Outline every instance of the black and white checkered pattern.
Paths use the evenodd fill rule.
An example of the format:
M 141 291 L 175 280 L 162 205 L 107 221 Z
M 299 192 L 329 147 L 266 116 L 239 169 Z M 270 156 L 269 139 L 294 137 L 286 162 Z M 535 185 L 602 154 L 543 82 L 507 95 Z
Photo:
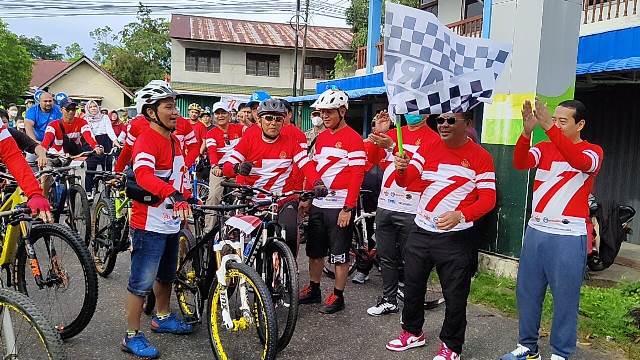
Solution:
M 387 2 L 386 9 L 384 35 L 384 75 L 391 111 L 397 114 L 411 113 L 435 114 L 468 111 L 480 102 L 490 103 L 497 78 L 502 71 L 511 50 L 510 46 L 496 43 L 487 39 L 461 37 L 439 22 L 433 14 L 413 8 Z

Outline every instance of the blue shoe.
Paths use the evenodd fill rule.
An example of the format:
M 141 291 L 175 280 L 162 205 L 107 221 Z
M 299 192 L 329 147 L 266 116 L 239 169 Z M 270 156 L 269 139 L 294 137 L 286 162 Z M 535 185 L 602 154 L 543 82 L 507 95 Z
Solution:
M 499 360 L 541 360 L 539 353 L 534 353 L 528 348 L 520 344 L 518 344 L 515 350 L 502 356 Z
M 130 353 L 139 358 L 146 359 L 155 359 L 159 357 L 159 352 L 157 348 L 150 344 L 142 332 L 138 332 L 135 336 L 131 337 L 125 336 L 122 342 L 121 346 L 121 350 L 125 352 Z
M 193 330 L 192 325 L 187 323 L 183 320 L 176 317 L 174 313 L 171 313 L 167 319 L 161 320 L 155 314 L 151 321 L 151 331 L 158 333 L 169 333 L 182 335 L 183 334 L 190 334 Z

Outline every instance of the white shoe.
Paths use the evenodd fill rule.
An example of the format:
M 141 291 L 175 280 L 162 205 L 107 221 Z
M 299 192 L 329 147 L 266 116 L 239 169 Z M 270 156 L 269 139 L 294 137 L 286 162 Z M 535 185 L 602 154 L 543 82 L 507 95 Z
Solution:
M 367 281 L 369 280 L 369 276 L 361 272 L 357 271 L 356 271 L 352 278 L 352 282 L 358 284 L 363 284 Z
M 397 313 L 399 310 L 397 304 L 391 303 L 384 298 L 380 298 L 376 306 L 371 307 L 367 309 L 367 313 L 372 316 L 380 316 L 388 314 Z
M 550 360 L 566 360 L 565 358 L 558 355 L 553 354 L 553 356 L 552 354 Z

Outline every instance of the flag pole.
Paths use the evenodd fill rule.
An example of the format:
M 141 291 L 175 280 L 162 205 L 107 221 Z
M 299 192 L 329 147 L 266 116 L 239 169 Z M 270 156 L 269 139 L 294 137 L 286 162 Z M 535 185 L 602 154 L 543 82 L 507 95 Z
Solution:
M 401 124 L 401 115 L 396 115 L 396 122 L 395 120 L 397 135 L 397 143 L 399 156 L 402 157 L 404 156 L 404 152 L 402 135 Z

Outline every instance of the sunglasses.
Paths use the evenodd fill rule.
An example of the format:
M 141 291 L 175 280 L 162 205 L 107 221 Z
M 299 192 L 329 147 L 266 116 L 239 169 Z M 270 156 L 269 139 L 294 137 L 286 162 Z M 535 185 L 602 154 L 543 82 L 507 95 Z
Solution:
M 284 117 L 283 116 L 273 115 L 265 115 L 261 117 L 268 122 L 282 122 L 284 121 Z
M 456 122 L 456 118 L 454 117 L 448 118 L 438 117 L 436 120 L 436 121 L 438 125 L 442 125 L 446 122 L 449 125 L 454 125 Z

